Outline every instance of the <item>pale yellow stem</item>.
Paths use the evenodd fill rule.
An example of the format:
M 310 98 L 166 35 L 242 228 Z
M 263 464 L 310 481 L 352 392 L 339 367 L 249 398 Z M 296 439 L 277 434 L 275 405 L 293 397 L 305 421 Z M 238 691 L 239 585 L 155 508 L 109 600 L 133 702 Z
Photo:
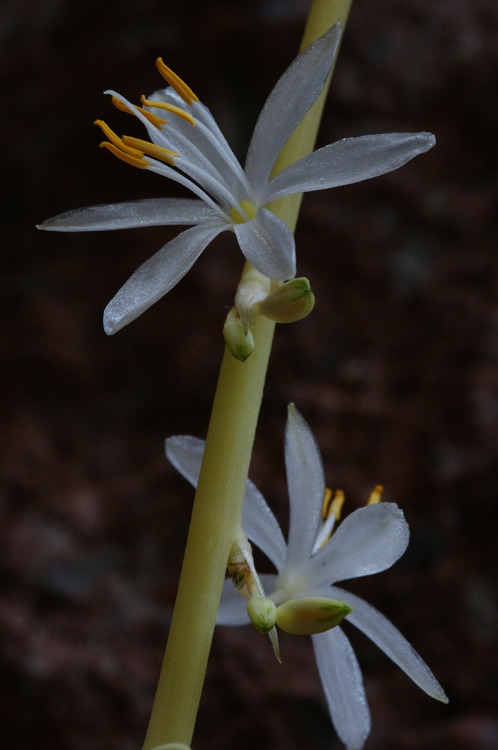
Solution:
M 235 530 L 240 523 L 245 487 L 275 324 L 266 318 L 257 316 L 253 330 L 255 351 L 244 364 L 239 362 L 225 349 L 207 437 L 204 458 L 195 499 L 183 566 L 163 664 L 143 750 L 149 750 L 166 743 L 185 743 L 190 746 L 204 679 L 229 551 Z M 273 175 L 313 150 L 327 89 L 323 93 L 286 144 L 275 165 Z M 345 25 L 352 0 L 313 0 L 301 49 L 323 34 L 338 20 Z M 270 208 L 294 230 L 302 196 L 290 196 L 276 201 Z

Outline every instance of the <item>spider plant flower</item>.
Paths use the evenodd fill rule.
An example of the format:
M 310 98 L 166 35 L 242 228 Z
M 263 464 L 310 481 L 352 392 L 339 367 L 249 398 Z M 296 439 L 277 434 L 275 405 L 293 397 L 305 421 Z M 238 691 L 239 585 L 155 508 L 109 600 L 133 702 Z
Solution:
M 247 537 L 262 550 L 276 567 L 278 575 L 260 575 L 266 595 L 277 607 L 277 626 L 280 609 L 299 600 L 313 597 L 339 600 L 352 607 L 346 619 L 362 631 L 378 646 L 421 688 L 432 697 L 446 703 L 445 693 L 425 663 L 391 622 L 364 600 L 337 586 L 337 582 L 380 572 L 392 566 L 405 551 L 409 540 L 409 529 L 402 512 L 395 503 L 381 502 L 381 487 L 375 488 L 367 505 L 348 515 L 335 530 L 344 498 L 340 491 L 334 497 L 326 490 L 321 455 L 310 428 L 294 406 L 290 404 L 286 429 L 285 456 L 290 504 L 290 524 L 287 544 L 275 517 L 256 486 L 248 480 L 243 509 L 242 524 Z M 317 664 L 333 723 L 340 738 L 349 750 L 361 750 L 370 730 L 370 716 L 359 665 L 349 641 L 340 625 L 312 636 Z M 197 482 L 204 446 L 204 442 L 188 435 L 166 440 L 166 452 L 170 461 L 194 486 Z M 234 596 L 232 582 L 228 578 L 224 586 L 217 622 L 222 625 L 243 625 L 249 622 L 244 601 Z
M 194 199 L 152 199 L 83 208 L 67 212 L 43 222 L 38 228 L 55 231 L 88 231 L 162 225 L 194 225 L 184 231 L 138 268 L 107 306 L 104 315 L 104 329 L 109 335 L 114 333 L 140 315 L 178 283 L 209 243 L 222 231 L 232 230 L 247 260 L 265 276 L 279 280 L 293 279 L 296 269 L 294 237 L 287 225 L 266 206 L 281 196 L 343 185 L 374 177 L 398 168 L 415 156 L 431 148 L 436 141 L 431 133 L 393 133 L 344 139 L 316 151 L 293 164 L 270 180 L 270 173 L 283 146 L 323 90 L 338 47 L 341 31 L 340 23 L 335 25 L 303 51 L 280 78 L 265 104 L 256 124 L 243 170 L 226 141 L 209 110 L 186 84 L 158 58 L 156 65 L 170 86 L 142 99 L 142 106 L 136 106 L 115 91 L 107 91 L 118 108 L 137 117 L 145 127 L 150 141 L 128 136 L 119 137 L 101 120 L 96 121 L 108 139 L 100 144 L 127 164 L 162 175 L 190 189 L 198 197 Z

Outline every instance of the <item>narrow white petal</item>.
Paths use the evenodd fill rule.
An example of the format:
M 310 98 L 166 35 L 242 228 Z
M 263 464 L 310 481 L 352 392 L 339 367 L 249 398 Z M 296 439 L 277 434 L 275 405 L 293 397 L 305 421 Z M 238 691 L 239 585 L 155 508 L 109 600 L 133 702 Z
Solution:
M 259 271 L 266 276 L 273 279 L 285 280 L 294 277 L 296 271 L 295 248 L 294 238 L 289 228 L 273 213 L 264 208 L 259 210 L 256 218 L 251 221 L 234 225 L 234 230 L 242 251 L 249 262 Z
M 115 333 L 140 315 L 175 286 L 188 271 L 204 249 L 226 226 L 215 220 L 210 221 L 191 228 L 183 232 L 170 242 L 138 268 L 107 306 L 104 312 L 104 331 L 110 335 Z
M 311 558 L 306 568 L 306 576 L 317 587 L 339 581 L 377 573 L 391 567 L 401 556 L 407 548 L 409 540 L 409 528 L 402 512 L 395 503 L 380 503 L 376 505 L 368 505 L 353 512 L 340 524 L 329 542 Z
M 246 611 L 247 601 L 239 594 L 235 594 L 232 579 L 228 577 L 224 582 L 221 599 L 216 621 L 216 624 L 220 625 L 237 626 L 251 624 Z M 260 579 L 266 594 L 271 593 L 276 577 L 275 575 L 261 575 Z
M 94 206 L 72 210 L 58 215 L 43 222 L 37 227 L 44 230 L 66 232 L 112 230 L 148 226 L 177 225 L 199 224 L 216 216 L 215 212 L 202 201 L 194 199 L 165 199 L 161 198 Z
M 350 643 L 340 627 L 336 627 L 326 632 L 312 636 L 316 659 L 323 687 L 327 700 L 333 724 L 340 738 L 348 750 L 361 750 L 370 732 L 370 715 L 366 699 L 360 667 Z
M 425 152 L 435 145 L 435 137 L 430 133 L 393 133 L 347 138 L 319 149 L 297 161 L 278 175 L 267 186 L 261 201 L 265 204 L 287 194 L 319 190 L 354 183 L 384 174 L 399 168 L 416 156 Z
M 283 565 L 286 554 L 286 544 L 280 527 L 274 515 L 262 495 L 257 488 L 251 481 L 247 480 L 242 516 L 242 526 L 250 541 L 257 545 L 268 557 L 279 571 Z M 205 441 L 191 436 L 174 436 L 167 439 L 165 443 L 166 456 L 175 468 L 195 487 L 198 481 L 203 456 Z
M 278 570 L 283 567 L 287 550 L 287 546 L 279 525 L 273 513 L 266 502 L 262 494 L 252 482 L 248 479 L 242 513 L 242 526 L 250 541 L 257 545 L 268 557 Z
M 274 163 L 284 144 L 321 93 L 330 71 L 341 33 L 341 24 L 337 24 L 304 50 L 292 63 L 279 80 L 267 100 L 258 119 L 249 148 L 245 168 L 246 174 L 257 195 L 259 195 L 267 181 Z
M 291 404 L 288 410 L 288 417 L 285 436 L 285 458 L 290 504 L 290 521 L 288 551 L 285 567 L 286 572 L 302 568 L 304 563 L 311 555 L 320 523 L 325 487 L 325 482 L 322 462 L 318 446 L 310 428 L 295 406 Z
M 346 618 L 364 633 L 416 683 L 419 687 L 432 697 L 447 704 L 448 700 L 443 690 L 429 668 L 404 637 L 384 615 L 360 598 L 338 587 L 328 587 L 326 596 L 345 601 L 353 607 L 353 612 Z
M 235 592 L 233 583 L 231 578 L 226 578 L 223 585 L 222 593 L 220 603 L 216 620 L 216 624 L 234 626 L 251 624 L 246 611 L 246 600 L 239 594 Z
M 205 445 L 205 441 L 193 436 L 185 435 L 168 437 L 165 442 L 165 450 L 166 456 L 175 469 L 195 487 L 197 486 Z

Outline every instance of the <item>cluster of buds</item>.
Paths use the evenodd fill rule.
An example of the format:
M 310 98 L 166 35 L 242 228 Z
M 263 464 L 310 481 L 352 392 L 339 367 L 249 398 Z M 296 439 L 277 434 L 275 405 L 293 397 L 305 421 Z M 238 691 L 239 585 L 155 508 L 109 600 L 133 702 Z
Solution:
M 308 279 L 303 277 L 293 279 L 283 283 L 277 283 L 262 275 L 254 268 L 245 274 L 237 292 L 234 305 L 229 312 L 224 325 L 223 334 L 227 345 L 234 357 L 243 362 L 250 356 L 254 349 L 254 342 L 252 329 L 256 315 L 261 315 L 277 323 L 289 323 L 296 322 L 306 317 L 313 309 L 315 302 L 315 297 L 311 289 Z

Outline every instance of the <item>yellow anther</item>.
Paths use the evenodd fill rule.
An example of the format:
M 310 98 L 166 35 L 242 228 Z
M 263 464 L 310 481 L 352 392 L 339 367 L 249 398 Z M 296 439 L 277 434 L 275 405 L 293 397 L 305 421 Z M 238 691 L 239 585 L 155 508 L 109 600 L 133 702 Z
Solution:
M 96 120 L 94 124 L 100 127 L 111 143 L 115 146 L 120 150 L 129 155 L 140 159 L 143 155 L 142 151 L 126 146 L 123 142 L 107 125 L 104 121 L 100 120 Z
M 380 503 L 382 498 L 383 486 L 379 485 L 377 485 L 373 490 L 370 495 L 367 505 Z
M 345 496 L 343 490 L 337 490 L 335 493 L 334 498 L 330 506 L 329 515 L 332 515 L 332 512 L 335 516 L 336 520 L 340 520 L 341 511 L 345 500 Z
M 193 102 L 199 102 L 198 98 L 186 83 L 169 68 L 163 62 L 162 58 L 158 58 L 156 61 L 156 66 L 159 72 L 162 76 L 178 94 L 190 107 Z
M 322 511 L 322 516 L 323 520 L 327 519 L 329 515 L 329 509 L 330 503 L 333 493 L 333 491 L 329 488 L 325 488 L 324 498 L 323 502 Z
M 247 216 L 250 221 L 255 218 L 257 211 L 253 204 L 248 201 L 243 200 L 239 203 L 241 207 Z M 247 221 L 240 213 L 236 208 L 231 208 L 231 216 L 233 223 L 238 224 L 242 224 Z
M 149 107 L 163 109 L 172 113 L 176 115 L 189 122 L 191 125 L 195 126 L 196 122 L 194 118 L 190 114 L 179 107 L 175 105 L 163 102 L 159 102 L 146 99 L 147 98 L 142 94 L 141 99 L 143 105 Z
M 162 125 L 166 124 L 166 120 L 165 120 L 149 112 L 141 107 L 137 106 L 135 107 L 154 125 L 160 130 Z M 121 102 L 120 100 L 113 96 L 112 101 L 113 105 L 118 109 L 129 114 L 135 115 L 135 112 L 126 105 Z
M 114 155 L 118 158 L 131 165 L 144 169 L 151 165 L 151 162 L 148 162 L 143 159 L 143 155 L 139 158 L 129 154 L 117 147 L 113 144 L 109 142 L 102 142 L 100 145 L 101 149 L 103 147 L 107 149 Z
M 174 157 L 180 156 L 178 153 L 143 140 L 129 136 L 123 136 L 123 142 L 128 146 L 134 147 L 140 150 L 140 151 L 167 163 L 174 166 Z

